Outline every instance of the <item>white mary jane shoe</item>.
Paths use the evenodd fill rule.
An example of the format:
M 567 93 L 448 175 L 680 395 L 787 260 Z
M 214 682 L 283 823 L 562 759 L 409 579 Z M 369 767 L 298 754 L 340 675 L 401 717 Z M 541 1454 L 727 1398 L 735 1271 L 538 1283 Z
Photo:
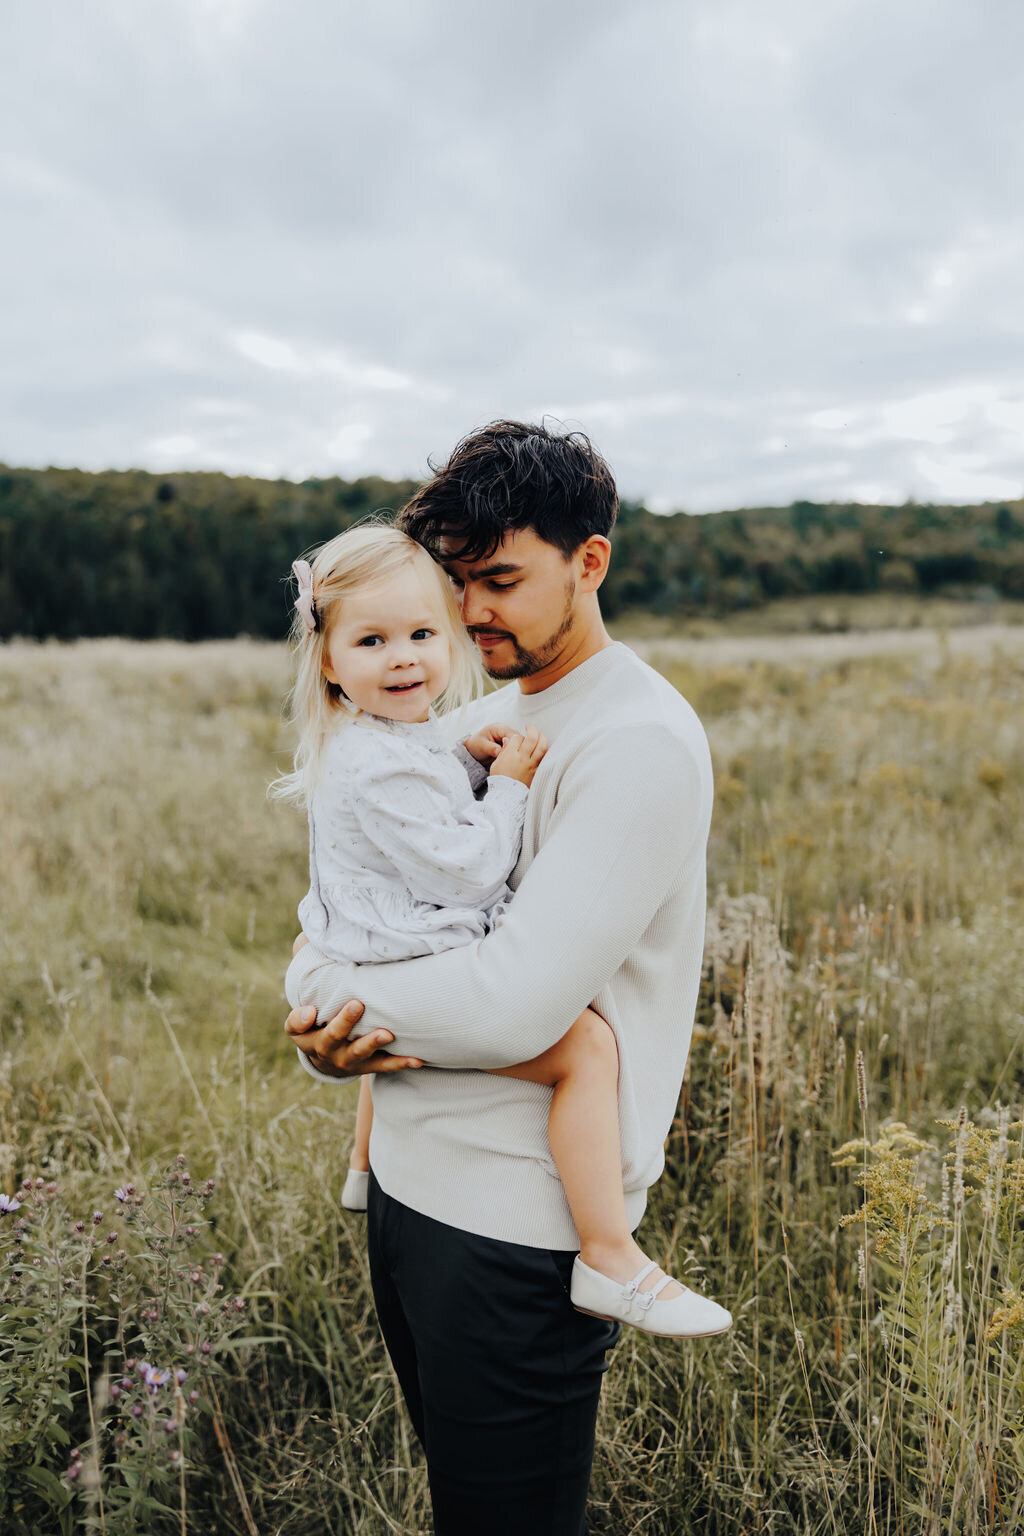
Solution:
M 366 1211 L 369 1174 L 365 1171 L 361 1171 L 349 1168 L 341 1197 L 341 1202 L 344 1208 L 354 1211 Z
M 729 1311 L 715 1302 L 684 1287 L 681 1294 L 664 1300 L 658 1300 L 659 1293 L 672 1281 L 668 1276 L 648 1291 L 640 1291 L 639 1286 L 658 1266 L 653 1260 L 639 1271 L 628 1284 L 623 1284 L 590 1268 L 577 1255 L 572 1272 L 570 1299 L 576 1309 L 589 1315 L 625 1323 L 645 1332 L 664 1337 L 700 1337 L 722 1333 L 730 1327 L 733 1320 Z

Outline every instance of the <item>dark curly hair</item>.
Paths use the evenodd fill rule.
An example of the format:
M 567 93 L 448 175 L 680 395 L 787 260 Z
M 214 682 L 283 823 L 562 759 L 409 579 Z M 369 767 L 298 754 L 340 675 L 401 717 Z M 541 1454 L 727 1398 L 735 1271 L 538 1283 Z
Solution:
M 610 535 L 618 510 L 618 492 L 609 467 L 582 431 L 555 432 L 543 425 L 501 420 L 474 431 L 459 442 L 444 466 L 431 465 L 433 476 L 419 488 L 397 517 L 400 528 L 438 557 L 442 539 L 447 541 L 446 553 L 470 562 L 492 555 L 505 533 L 529 528 L 568 557 L 591 535 Z

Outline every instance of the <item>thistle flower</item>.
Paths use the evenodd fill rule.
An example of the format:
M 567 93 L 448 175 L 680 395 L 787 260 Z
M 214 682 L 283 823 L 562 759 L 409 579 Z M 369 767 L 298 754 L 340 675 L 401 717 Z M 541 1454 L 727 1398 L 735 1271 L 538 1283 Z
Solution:
M 22 1202 L 16 1200 L 4 1193 L 0 1193 L 0 1214 L 12 1213 L 21 1208 Z
M 170 1378 L 170 1370 L 168 1369 L 162 1371 L 147 1362 L 143 1361 L 139 1363 L 138 1370 L 146 1385 L 155 1394 Z
M 114 1196 L 121 1204 L 125 1203 L 130 1199 L 130 1195 L 128 1187 L 118 1187 L 114 1192 Z

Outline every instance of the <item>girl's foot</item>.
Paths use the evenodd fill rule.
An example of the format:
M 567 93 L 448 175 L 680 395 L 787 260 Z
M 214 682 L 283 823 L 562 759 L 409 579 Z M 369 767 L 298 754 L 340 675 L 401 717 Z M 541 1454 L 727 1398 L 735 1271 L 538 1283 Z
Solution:
M 631 1243 L 640 1264 L 627 1277 L 623 1264 L 624 1258 L 627 1266 L 635 1262 L 634 1256 L 613 1252 L 603 1259 L 599 1270 L 579 1257 L 575 1259 L 569 1297 L 578 1311 L 610 1320 L 616 1320 L 653 1334 L 669 1337 L 700 1337 L 724 1332 L 732 1325 L 732 1317 L 728 1310 L 673 1280 Z
M 365 1211 L 367 1207 L 367 1199 L 369 1172 L 349 1167 L 341 1198 L 341 1202 L 344 1208 L 354 1211 Z

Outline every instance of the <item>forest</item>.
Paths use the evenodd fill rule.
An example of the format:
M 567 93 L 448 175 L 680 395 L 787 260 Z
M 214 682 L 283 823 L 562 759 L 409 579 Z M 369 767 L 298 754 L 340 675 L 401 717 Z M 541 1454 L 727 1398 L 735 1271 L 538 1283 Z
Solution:
M 92 473 L 71 469 L 18 469 L 0 465 L 0 637 L 72 639 L 110 635 L 197 640 L 237 636 L 277 638 L 287 631 L 290 601 L 287 581 L 291 560 L 372 512 L 399 509 L 415 487 L 414 481 L 310 479 L 298 483 L 198 472 L 157 475 L 139 470 Z M 640 611 L 665 616 L 718 618 L 781 598 L 833 593 L 897 592 L 1024 599 L 1024 500 L 966 506 L 908 503 L 894 507 L 796 501 L 787 507 L 743 509 L 698 515 L 653 513 L 638 502 L 624 500 L 615 534 L 613 564 L 602 595 L 609 619 Z

